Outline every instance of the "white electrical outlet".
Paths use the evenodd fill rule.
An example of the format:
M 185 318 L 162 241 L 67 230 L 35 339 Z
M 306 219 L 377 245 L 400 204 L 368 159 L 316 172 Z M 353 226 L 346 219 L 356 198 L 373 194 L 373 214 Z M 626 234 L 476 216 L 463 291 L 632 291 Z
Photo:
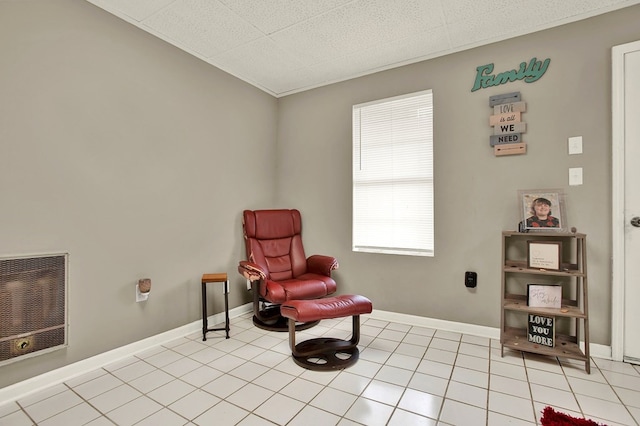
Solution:
M 569 171 L 569 185 L 571 186 L 582 185 L 583 183 L 583 169 L 581 168 L 570 168 Z
M 576 137 L 570 137 L 568 140 L 568 151 L 569 155 L 582 154 L 583 150 L 582 149 L 582 136 L 578 136 Z

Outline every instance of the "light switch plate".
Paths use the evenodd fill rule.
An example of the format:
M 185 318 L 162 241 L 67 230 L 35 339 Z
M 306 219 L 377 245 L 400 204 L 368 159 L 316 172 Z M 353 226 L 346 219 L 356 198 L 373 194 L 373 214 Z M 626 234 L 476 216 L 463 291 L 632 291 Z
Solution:
M 581 168 L 570 168 L 569 171 L 569 185 L 571 186 L 582 185 L 583 183 L 583 169 Z
M 569 155 L 580 154 L 582 154 L 583 151 L 582 146 L 582 136 L 579 136 L 575 137 L 570 137 L 568 140 L 568 151 Z

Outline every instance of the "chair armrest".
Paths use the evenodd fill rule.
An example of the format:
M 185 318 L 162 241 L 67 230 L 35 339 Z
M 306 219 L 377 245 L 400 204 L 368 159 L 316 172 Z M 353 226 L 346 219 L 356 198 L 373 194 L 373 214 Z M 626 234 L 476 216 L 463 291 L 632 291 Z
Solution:
M 239 261 L 238 272 L 242 275 L 247 279 L 251 281 L 265 280 L 267 276 L 267 272 L 257 264 L 247 261 Z
M 311 255 L 307 260 L 307 266 L 308 272 L 329 276 L 331 275 L 331 271 L 337 269 L 339 266 L 337 259 L 335 257 L 320 255 Z

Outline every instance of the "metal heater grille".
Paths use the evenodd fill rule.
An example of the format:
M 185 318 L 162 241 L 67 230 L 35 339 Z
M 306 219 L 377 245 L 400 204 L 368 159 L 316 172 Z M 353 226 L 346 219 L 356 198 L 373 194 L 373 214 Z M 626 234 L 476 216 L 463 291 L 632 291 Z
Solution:
M 0 259 L 0 365 L 28 356 L 44 353 L 66 345 L 66 281 L 67 255 L 45 255 L 37 257 Z

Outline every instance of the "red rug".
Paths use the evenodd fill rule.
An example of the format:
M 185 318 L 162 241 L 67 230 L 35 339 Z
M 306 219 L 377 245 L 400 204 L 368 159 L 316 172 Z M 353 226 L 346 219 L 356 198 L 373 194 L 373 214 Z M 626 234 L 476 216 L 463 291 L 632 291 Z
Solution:
M 561 412 L 557 412 L 551 407 L 547 405 L 542 412 L 543 414 L 540 420 L 542 425 L 543 426 L 606 426 L 606 425 L 597 423 L 591 420 L 583 418 L 577 418 Z

